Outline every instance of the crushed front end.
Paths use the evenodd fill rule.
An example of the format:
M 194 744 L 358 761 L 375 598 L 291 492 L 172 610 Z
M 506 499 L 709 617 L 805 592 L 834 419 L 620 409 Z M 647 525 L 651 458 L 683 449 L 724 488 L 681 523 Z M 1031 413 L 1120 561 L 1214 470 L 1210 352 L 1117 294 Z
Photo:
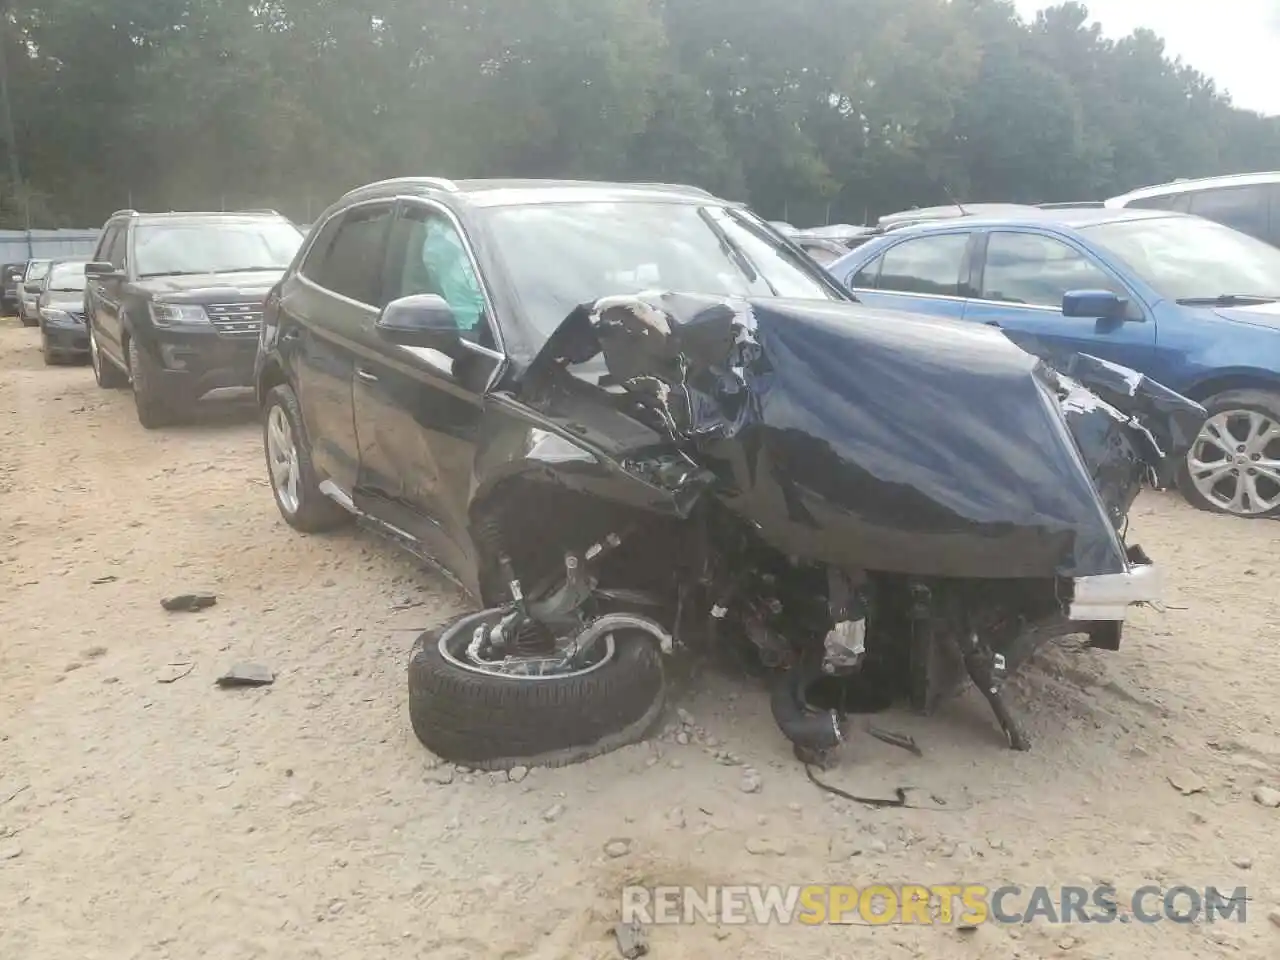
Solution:
M 611 559 L 566 607 L 557 593 L 556 627 L 593 638 L 591 618 L 630 604 L 677 642 L 689 640 L 751 652 L 772 677 L 774 714 L 783 731 L 805 757 L 820 756 L 842 739 L 842 701 L 851 689 L 905 698 L 927 713 L 971 679 L 989 701 L 1012 747 L 1025 749 L 1028 740 L 1000 697 L 1000 684 L 1047 638 L 1085 633 L 1096 648 L 1116 649 L 1128 609 L 1159 598 L 1159 572 L 1138 546 L 1125 544 L 1128 511 L 1143 484 L 1165 485 L 1204 417 L 1204 409 L 1129 370 L 1081 356 L 1067 370 L 1048 366 L 989 328 L 869 310 L 857 304 L 711 298 L 657 293 L 601 300 L 577 310 L 546 347 L 516 400 L 504 401 L 509 426 L 496 432 L 476 490 L 520 489 L 485 501 L 505 514 L 502 552 L 551 541 L 563 559 L 563 540 L 540 531 L 572 529 L 585 544 L 627 527 Z M 548 431 L 556 433 L 554 458 L 546 456 Z M 843 691 L 834 699 L 814 692 L 834 685 Z

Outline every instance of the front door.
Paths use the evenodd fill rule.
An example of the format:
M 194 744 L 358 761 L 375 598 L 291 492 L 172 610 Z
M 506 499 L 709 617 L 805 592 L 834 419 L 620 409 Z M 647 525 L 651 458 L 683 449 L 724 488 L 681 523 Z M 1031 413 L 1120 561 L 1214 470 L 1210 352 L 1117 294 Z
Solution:
M 128 230 L 126 225 L 117 224 L 108 228 L 94 257 L 100 261 L 111 263 L 115 271 L 113 276 L 88 278 L 87 282 L 90 292 L 90 300 L 93 310 L 93 317 L 87 319 L 94 323 L 96 336 L 100 350 L 104 350 L 123 365 L 125 361 L 122 321 L 120 310 L 123 291 Z
M 379 338 L 371 318 L 356 363 L 354 387 L 355 422 L 360 454 L 360 471 L 356 502 L 360 509 L 411 535 L 431 557 L 467 581 L 475 569 L 469 532 L 468 499 L 484 392 L 503 361 L 493 334 L 492 313 L 460 225 L 446 210 L 427 201 L 405 200 L 397 212 L 388 249 L 383 303 L 414 294 L 442 295 L 453 310 L 466 353 L 456 360 L 430 349 L 396 345 Z
M 1153 363 L 1156 338 L 1156 322 L 1133 292 L 1086 251 L 1055 237 L 1033 232 L 994 231 L 981 237 L 975 257 L 977 268 L 972 283 L 979 296 L 968 303 L 965 319 L 1000 327 L 1010 339 L 1029 352 L 1051 361 L 1083 352 L 1145 372 Z M 1068 291 L 1109 290 L 1128 300 L 1128 312 L 1123 319 L 1068 317 L 1062 313 L 1063 298 Z

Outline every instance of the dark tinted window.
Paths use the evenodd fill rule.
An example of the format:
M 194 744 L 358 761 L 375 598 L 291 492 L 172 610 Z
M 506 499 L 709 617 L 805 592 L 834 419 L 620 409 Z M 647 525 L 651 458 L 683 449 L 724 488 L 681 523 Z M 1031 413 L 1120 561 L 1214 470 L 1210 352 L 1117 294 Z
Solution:
M 1174 209 L 1174 201 L 1180 195 L 1172 194 L 1159 195 L 1135 199 L 1127 203 L 1125 207 L 1143 209 L 1168 210 Z
M 1226 225 L 1260 239 L 1268 238 L 1268 187 L 1264 185 L 1254 185 L 1206 190 L 1193 193 L 1189 212 Z
M 343 216 L 340 223 L 327 225 L 308 257 L 305 273 L 313 281 L 331 291 L 368 305 L 378 305 L 381 300 L 381 283 L 385 242 L 393 208 L 388 204 L 353 209 Z
M 1041 235 L 997 232 L 989 236 L 983 282 L 983 299 L 1020 304 L 1060 308 L 1066 292 L 1088 290 L 1110 290 L 1123 297 L 1129 296 L 1125 289 L 1106 272 L 1072 247 L 1055 239 Z
M 120 231 L 119 225 L 108 225 L 104 230 L 94 254 L 94 260 L 101 262 L 109 262 L 110 251 L 116 237 Z
M 849 286 L 872 290 L 876 287 L 883 257 L 872 258 L 873 259 L 850 277 L 848 281 Z
M 883 254 L 878 289 L 914 293 L 959 296 L 960 276 L 969 239 L 969 234 L 946 234 L 908 240 L 891 248 Z
M 397 262 L 391 266 L 395 272 L 389 278 L 387 301 L 417 294 L 434 294 L 443 298 L 451 307 L 461 335 L 474 342 L 492 346 L 485 320 L 485 301 L 477 272 L 460 234 L 449 217 L 439 211 L 411 206 L 397 223 L 395 248 Z
M 116 268 L 121 269 L 125 266 L 127 252 L 128 230 L 127 226 L 121 224 L 116 230 L 104 254 L 106 261 L 112 263 Z

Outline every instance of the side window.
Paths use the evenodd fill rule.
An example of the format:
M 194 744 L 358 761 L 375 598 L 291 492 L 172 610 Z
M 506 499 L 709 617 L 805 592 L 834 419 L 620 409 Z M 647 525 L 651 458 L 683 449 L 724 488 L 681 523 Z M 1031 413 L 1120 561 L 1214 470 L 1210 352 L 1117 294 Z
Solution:
M 1268 204 L 1267 189 L 1265 185 L 1255 185 L 1214 189 L 1197 192 L 1192 196 L 1190 212 L 1197 215 L 1226 225 L 1260 239 L 1266 239 L 1268 235 Z
M 1075 249 L 1053 238 L 1034 234 L 995 232 L 989 236 L 983 280 L 982 299 L 1018 304 L 1061 308 L 1064 295 L 1069 291 L 1090 290 L 1108 290 L 1126 298 L 1130 296 L 1121 284 Z
M 302 275 L 317 283 L 321 283 L 322 279 L 324 262 L 333 243 L 334 236 L 344 220 L 343 215 L 337 215 L 328 220 L 321 229 L 299 269 Z
M 884 256 L 877 256 L 848 278 L 848 285 L 852 288 L 872 289 L 876 287 Z
M 1270 230 L 1268 240 L 1274 245 L 1280 248 L 1280 182 L 1268 187 L 1270 214 Z
M 120 232 L 119 225 L 109 224 L 104 230 L 94 254 L 94 260 L 98 262 L 111 262 L 111 253 L 116 239 Z
M 967 232 L 923 237 L 905 241 L 891 248 L 883 254 L 878 285 L 878 289 L 923 294 L 958 296 L 960 291 L 961 273 L 970 236 Z
M 113 266 L 119 270 L 125 267 L 128 236 L 128 229 L 127 225 L 121 225 L 116 230 L 110 246 L 106 252 L 106 258 Z
M 352 209 L 341 217 L 340 222 L 327 224 L 308 256 L 304 271 L 314 282 L 333 292 L 369 306 L 379 306 L 382 301 L 382 278 L 386 238 L 392 215 L 392 206 L 388 203 Z
M 453 311 L 461 337 L 492 348 L 493 342 L 485 316 L 485 301 L 478 275 L 461 236 L 451 219 L 439 211 L 414 205 L 407 208 L 397 223 L 398 272 L 388 279 L 389 300 L 420 294 L 433 294 L 442 297 Z

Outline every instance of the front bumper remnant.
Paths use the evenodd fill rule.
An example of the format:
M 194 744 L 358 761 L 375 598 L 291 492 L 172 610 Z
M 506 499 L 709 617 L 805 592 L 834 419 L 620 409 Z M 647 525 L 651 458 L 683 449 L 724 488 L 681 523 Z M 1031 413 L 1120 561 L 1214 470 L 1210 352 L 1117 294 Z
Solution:
M 1133 565 L 1124 573 L 1079 577 L 1073 579 L 1073 597 L 1068 608 L 1068 618 L 1075 622 L 1124 621 L 1130 606 L 1141 603 L 1150 603 L 1160 600 L 1162 592 L 1162 580 L 1158 568 L 1152 563 Z

